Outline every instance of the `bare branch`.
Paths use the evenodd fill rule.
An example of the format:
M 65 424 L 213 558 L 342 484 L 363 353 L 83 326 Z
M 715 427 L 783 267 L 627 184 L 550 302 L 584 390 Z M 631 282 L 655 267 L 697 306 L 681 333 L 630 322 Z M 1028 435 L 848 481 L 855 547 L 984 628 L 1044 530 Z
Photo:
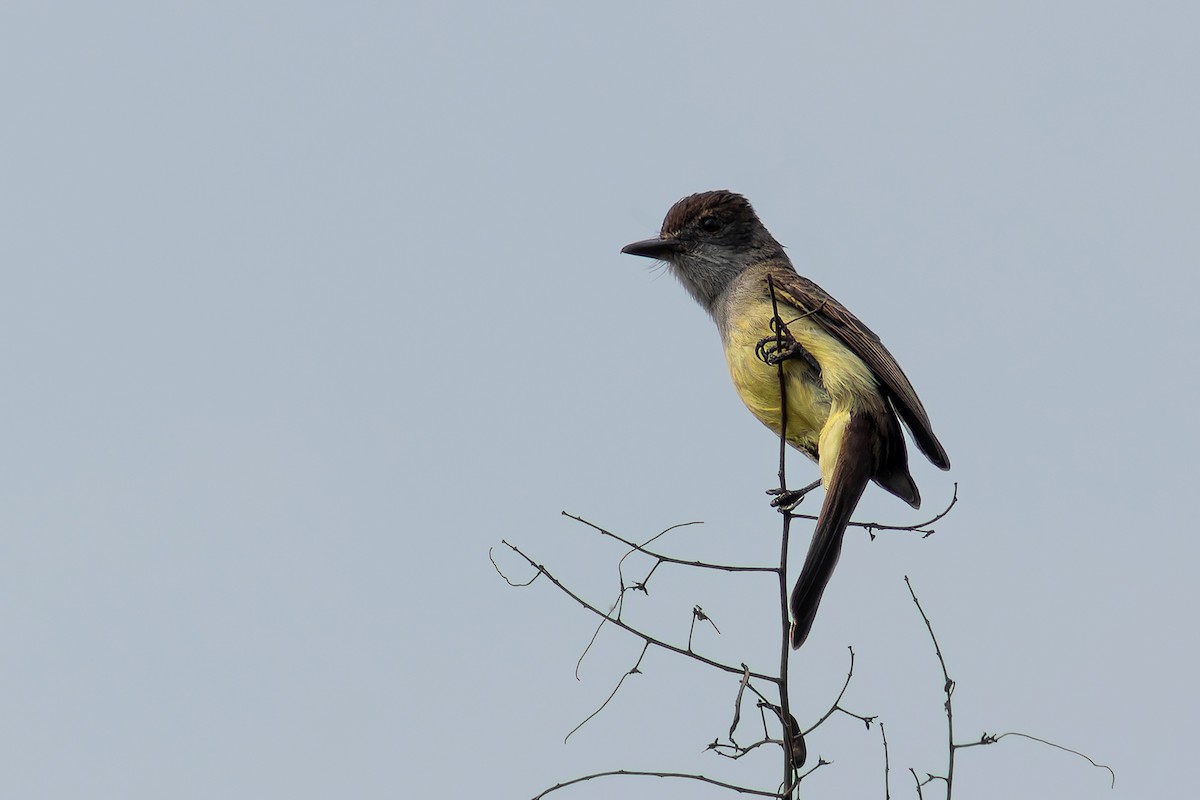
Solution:
M 821 718 L 803 733 L 805 737 L 826 721 L 830 716 L 839 711 L 862 721 L 868 729 L 877 716 L 862 716 L 842 708 L 840 704 L 851 681 L 853 674 L 855 662 L 855 654 L 852 647 L 848 647 L 850 655 L 850 662 L 847 675 L 842 688 L 834 702 Z
M 562 511 L 562 515 L 581 523 L 604 535 L 628 545 L 631 549 L 622 556 L 617 565 L 619 588 L 618 597 L 593 632 L 592 636 L 577 660 L 575 672 L 576 680 L 580 679 L 579 672 L 583 661 L 595 642 L 606 621 L 614 619 L 620 620 L 623 609 L 624 596 L 627 591 L 639 591 L 648 596 L 648 584 L 651 577 L 663 563 L 673 563 L 689 566 L 737 572 L 741 571 L 770 572 L 773 568 L 752 568 L 713 564 L 672 558 L 646 550 L 645 546 L 672 531 L 686 526 L 702 524 L 698 522 L 681 523 L 666 528 L 640 545 L 608 531 L 581 517 Z M 656 559 L 652 569 L 640 580 L 626 584 L 623 571 L 626 559 L 636 551 Z M 688 651 L 691 652 L 691 631 L 689 631 Z
M 530 585 L 541 575 L 540 571 L 535 573 L 533 577 L 528 581 L 523 583 L 518 583 L 514 582 L 505 575 L 494 558 L 494 548 L 489 548 L 488 555 L 491 562 L 498 575 L 510 586 L 517 588 L 525 587 Z
M 922 787 L 923 785 L 920 781 L 915 771 L 910 766 L 909 770 L 913 777 L 917 792 L 918 796 L 918 800 L 923 800 L 923 794 Z
M 776 745 L 783 745 L 779 739 L 765 738 L 749 745 L 743 746 L 732 743 L 727 744 L 719 742 L 715 740 L 704 749 L 713 751 L 718 755 L 733 760 L 737 760 L 741 758 L 758 747 L 769 744 Z M 724 750 L 731 750 L 731 753 L 724 752 Z
M 592 648 L 605 624 L 611 617 L 612 612 L 617 609 L 623 601 L 624 593 L 623 591 L 617 601 L 610 609 L 607 615 L 605 615 L 597 625 L 584 649 L 577 660 L 575 668 L 575 677 L 577 681 L 581 681 L 580 671 L 583 661 Z
M 779 743 L 789 755 L 789 762 L 792 770 L 797 770 L 803 766 L 807 759 L 807 746 L 803 734 L 795 717 L 789 712 L 785 712 L 782 707 L 770 703 L 764 700 L 760 702 L 760 706 L 770 709 L 778 719 L 784 732 L 785 740 Z
M 743 675 L 739 683 L 739 687 L 735 701 L 735 706 L 734 713 L 728 735 L 730 742 L 734 742 L 734 733 L 740 721 L 742 701 L 745 689 L 749 682 L 750 678 L 748 665 L 743 662 L 741 665 L 743 669 Z
M 531 800 L 538 800 L 553 792 L 571 785 L 603 777 L 614 776 L 635 776 L 684 779 L 703 782 L 744 794 L 764 797 L 785 798 L 786 796 L 779 793 L 753 789 L 712 779 L 696 774 L 623 770 L 615 770 L 584 776 L 560 783 L 534 796 Z
M 797 777 L 796 783 L 800 783 L 810 775 L 814 773 L 818 769 L 822 767 L 834 763 L 831 761 L 819 757 L 817 763 L 808 771 Z
M 765 712 L 768 708 L 778 720 L 782 720 L 779 706 L 772 703 L 749 681 L 750 675 L 747 665 L 743 663 L 743 677 L 739 684 L 734 713 L 728 736 L 728 743 L 723 743 L 716 739 L 704 748 L 730 760 L 737 760 L 759 747 L 769 744 L 785 747 L 784 741 L 770 737 Z M 739 745 L 733 736 L 740 721 L 742 699 L 747 688 L 758 697 L 758 707 L 763 730 L 762 739 L 748 745 Z M 798 768 L 803 762 L 803 754 L 798 760 L 795 753 L 792 758 Z M 803 743 L 797 732 L 793 746 L 798 742 L 803 747 Z M 793 731 L 798 728 L 793 717 L 792 722 Z
M 640 545 L 619 535 L 611 532 L 581 517 L 562 511 L 562 515 L 588 526 L 597 532 L 629 546 L 632 550 L 638 552 L 662 562 L 697 568 L 718 570 L 730 572 L 764 572 L 769 573 L 778 571 L 778 567 L 746 566 L 719 564 L 671 557 L 645 549 L 646 545 L 670 531 L 682 527 L 703 524 L 698 521 L 677 524 L 666 529 L 645 543 Z
M 807 756 L 806 742 L 790 710 L 789 683 L 790 636 L 791 622 L 788 601 L 789 589 L 787 571 L 791 521 L 793 517 L 790 508 L 780 508 L 783 517 L 782 525 L 778 574 L 781 637 L 778 686 L 780 701 L 777 711 L 782 730 L 782 747 L 784 759 L 784 777 L 781 787 L 784 796 L 791 796 L 796 780 L 796 772 L 803 764 Z M 787 492 L 786 466 L 788 412 L 787 391 L 784 363 L 781 359 L 776 365 L 780 399 L 780 419 L 778 477 L 781 496 Z M 772 325 L 777 350 L 782 351 L 785 337 L 792 338 L 780 316 L 773 278 L 768 274 L 767 281 L 772 307 Z
M 885 763 L 885 800 L 890 800 L 890 779 L 889 781 L 890 765 L 885 727 L 882 721 L 879 726 L 882 739 Z
M 943 510 L 928 520 L 923 522 L 905 526 L 893 525 L 875 522 L 864 522 L 850 521 L 847 526 L 864 528 L 873 539 L 877 531 L 913 532 L 923 534 L 923 539 L 937 532 L 928 526 L 944 518 L 958 502 L 957 490 L 958 486 L 957 481 L 954 486 L 952 499 Z M 818 516 L 802 514 L 795 514 L 794 517 L 815 521 Z
M 610 694 L 600 706 L 583 720 L 564 737 L 564 745 L 572 735 L 603 710 L 615 696 L 621 687 L 626 677 L 637 674 L 641 674 L 640 665 L 651 643 L 646 642 L 640 655 L 634 666 L 628 671 L 624 673 Z
M 644 641 L 666 650 L 682 655 L 726 672 L 741 675 L 742 669 L 721 663 L 663 641 L 632 627 L 623 621 L 601 611 L 577 595 L 551 574 L 546 567 L 533 561 L 530 557 L 518 548 L 505 540 L 501 540 L 504 544 L 523 558 L 541 574 L 545 575 L 559 590 L 588 610 L 604 618 L 609 622 L 640 638 Z M 751 671 L 752 677 L 778 684 L 780 681 L 778 677 Z
M 780 492 L 787 492 L 786 480 L 787 410 L 786 380 L 783 368 L 784 360 L 780 359 L 776 364 L 780 396 L 780 417 L 778 478 L 780 482 Z M 773 278 L 768 273 L 767 280 L 768 288 L 771 299 L 773 315 L 770 324 L 775 336 L 776 349 L 782 350 L 785 338 L 792 338 L 785 322 L 779 317 L 777 300 Z M 756 349 L 756 353 L 764 363 L 770 363 L 761 350 L 765 339 Z
M 640 591 L 644 594 L 648 595 L 647 583 L 661 562 L 657 562 L 642 580 L 626 585 L 623 573 L 623 566 L 625 555 L 617 564 L 619 590 L 617 598 L 597 625 L 591 637 L 576 662 L 575 673 L 576 681 L 581 680 L 580 671 L 583 661 L 594 645 L 605 623 L 612 619 L 620 620 L 624 605 L 624 598 L 627 591 Z
M 953 727 L 952 696 L 955 684 L 949 677 L 945 662 L 929 618 L 924 611 L 916 595 L 909 578 L 905 575 L 904 579 L 912 598 L 925 623 L 935 649 L 944 676 L 944 691 L 946 696 L 945 707 L 947 718 L 948 740 L 948 764 L 947 773 L 944 779 L 947 786 L 947 800 L 951 800 L 955 760 L 955 747 L 953 739 Z
M 992 735 L 985 732 L 977 742 L 956 745 L 957 748 L 963 748 L 994 743 L 1008 736 L 1014 736 L 1024 738 L 1068 752 L 1086 760 L 1094 767 L 1108 771 L 1111 779 L 1110 786 L 1115 789 L 1115 772 L 1110 766 L 1096 762 L 1094 759 L 1081 752 L 1041 738 L 1020 732 L 1008 732 L 996 735 Z

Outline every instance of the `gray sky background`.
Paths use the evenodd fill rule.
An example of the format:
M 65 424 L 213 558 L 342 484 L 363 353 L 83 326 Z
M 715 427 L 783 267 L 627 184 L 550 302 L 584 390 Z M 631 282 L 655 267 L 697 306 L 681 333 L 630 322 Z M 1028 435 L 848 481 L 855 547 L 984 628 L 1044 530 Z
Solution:
M 701 751 L 727 728 L 737 682 L 654 652 L 603 714 L 562 744 L 637 658 L 638 643 L 606 631 L 573 677 L 595 620 L 543 581 L 521 591 L 503 585 L 487 556 L 506 537 L 599 603 L 613 599 L 619 549 L 558 514 L 567 509 L 633 538 L 697 519 L 659 542 L 674 555 L 768 564 L 780 524 L 761 492 L 774 483 L 776 442 L 735 399 L 711 323 L 669 276 L 617 250 L 656 231 L 669 204 L 696 190 L 743 191 L 800 268 L 878 330 L 917 386 L 955 466 L 947 475 L 913 458 L 926 505 L 920 513 L 870 489 L 858 516 L 907 525 L 941 509 L 958 481 L 961 504 L 930 539 L 853 532 L 811 639 L 793 663 L 797 716 L 810 725 L 835 698 L 853 645 L 859 661 L 844 705 L 887 724 L 894 797 L 915 797 L 908 774 L 944 770 L 941 674 L 901 578 L 913 578 L 950 662 L 959 740 L 1016 729 L 1084 751 L 1117 770 L 1117 786 L 1077 757 L 1016 739 L 959 754 L 960 797 L 1174 797 L 1194 782 L 1188 760 L 1197 708 L 1196 345 L 1200 194 L 1199 13 L 1192 3 L 603 3 L 4 3 L 0 8 L 1 371 L 0 546 L 0 796 L 18 798 L 525 797 L 578 774 L 620 768 L 695 772 L 770 788 L 778 776 L 774 751 L 730 764 Z M 776 659 L 774 597 L 769 580 L 663 571 L 628 618 L 680 642 L 699 603 L 723 631 L 699 635 L 698 650 L 767 669 Z M 839 716 L 810 738 L 810 752 L 833 761 L 806 782 L 806 797 L 883 797 L 879 730 Z M 618 778 L 561 792 L 562 797 L 729 797 L 692 784 Z M 515 558 L 498 555 L 514 579 L 529 575 Z M 816 474 L 797 456 L 793 483 Z M 796 558 L 810 529 L 797 524 Z

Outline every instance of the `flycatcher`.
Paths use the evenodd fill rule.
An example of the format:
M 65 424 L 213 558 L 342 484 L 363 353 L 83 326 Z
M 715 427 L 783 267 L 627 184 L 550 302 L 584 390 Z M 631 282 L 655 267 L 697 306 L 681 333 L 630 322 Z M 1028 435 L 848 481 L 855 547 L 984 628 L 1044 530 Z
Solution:
M 787 442 L 818 463 L 825 496 L 808 553 L 790 598 L 792 618 L 791 645 L 798 649 L 810 632 L 820 601 L 837 562 L 849 519 L 870 480 L 917 508 L 921 504 L 918 490 L 909 471 L 901 419 L 924 455 L 938 468 L 949 469 L 949 458 L 932 431 L 928 416 L 909 380 L 875 333 L 815 283 L 797 274 L 783 248 L 765 228 L 744 196 L 727 191 L 712 191 L 683 198 L 667 212 L 659 237 L 629 244 L 621 252 L 665 261 L 690 294 L 709 312 L 717 326 L 735 389 L 753 415 L 778 435 L 782 428 L 779 364 L 784 372 Z M 772 288 L 783 327 L 777 331 L 773 328 Z M 800 492 L 775 503 L 798 503 Z

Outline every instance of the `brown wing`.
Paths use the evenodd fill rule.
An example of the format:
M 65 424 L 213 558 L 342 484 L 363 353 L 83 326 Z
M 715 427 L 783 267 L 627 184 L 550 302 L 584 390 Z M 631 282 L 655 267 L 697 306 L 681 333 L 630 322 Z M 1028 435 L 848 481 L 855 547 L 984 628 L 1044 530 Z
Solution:
M 934 434 L 927 414 L 913 387 L 894 358 L 874 333 L 847 309 L 816 284 L 789 269 L 777 269 L 770 272 L 778 299 L 810 314 L 810 318 L 841 341 L 871 369 L 911 433 L 918 447 L 934 465 L 942 469 L 949 469 L 948 456 Z

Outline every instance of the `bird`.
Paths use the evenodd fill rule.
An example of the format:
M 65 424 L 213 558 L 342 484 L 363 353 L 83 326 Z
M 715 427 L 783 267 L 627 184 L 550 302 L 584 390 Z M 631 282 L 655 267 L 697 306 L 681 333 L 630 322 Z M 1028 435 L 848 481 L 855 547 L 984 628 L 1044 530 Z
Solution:
M 839 559 L 843 537 L 855 508 L 870 481 L 918 509 L 920 493 L 910 473 L 902 422 L 908 429 L 916 446 L 936 468 L 949 469 L 949 456 L 933 432 L 929 417 L 910 381 L 877 335 L 837 300 L 811 280 L 798 274 L 781 244 L 768 231 L 745 196 L 725 189 L 688 195 L 669 208 L 658 236 L 626 245 L 620 252 L 662 261 L 716 323 L 734 388 L 750 412 L 778 436 L 785 425 L 781 396 L 786 398 L 786 441 L 817 463 L 825 494 L 808 551 L 790 597 L 792 647 L 798 649 L 810 634 L 822 596 Z M 776 497 L 774 504 L 789 512 L 808 489 Z M 780 368 L 785 388 L 781 394 Z

